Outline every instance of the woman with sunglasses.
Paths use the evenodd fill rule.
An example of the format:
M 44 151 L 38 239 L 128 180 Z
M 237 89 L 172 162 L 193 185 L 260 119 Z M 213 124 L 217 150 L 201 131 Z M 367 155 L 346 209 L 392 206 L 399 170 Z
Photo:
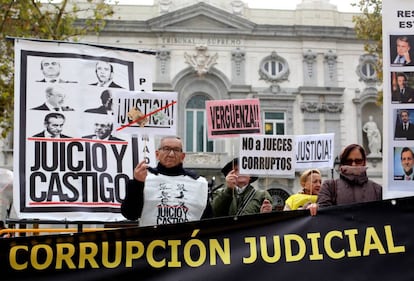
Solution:
M 306 209 L 311 203 L 316 203 L 318 194 L 321 186 L 321 174 L 319 170 L 315 169 L 308 169 L 303 172 L 300 177 L 300 183 L 303 189 L 299 193 L 291 195 L 285 202 L 284 210 L 295 210 Z
M 336 205 L 342 205 L 365 202 L 382 200 L 382 186 L 368 179 L 366 171 L 366 154 L 364 148 L 357 144 L 351 144 L 344 148 L 340 156 L 340 165 L 339 169 L 340 177 L 337 179 L 324 181 L 318 196 L 317 203 L 311 204 L 309 208 L 311 215 L 316 215 L 318 208 Z

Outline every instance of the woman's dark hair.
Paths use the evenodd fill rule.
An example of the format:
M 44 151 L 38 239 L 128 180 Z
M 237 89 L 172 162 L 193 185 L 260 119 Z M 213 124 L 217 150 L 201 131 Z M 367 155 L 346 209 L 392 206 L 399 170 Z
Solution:
M 364 161 L 365 163 L 366 161 L 366 154 L 365 149 L 361 146 L 357 144 L 350 144 L 343 149 L 340 155 L 340 165 L 345 165 L 345 162 L 347 159 L 352 150 L 357 149 L 359 150 L 361 154 Z

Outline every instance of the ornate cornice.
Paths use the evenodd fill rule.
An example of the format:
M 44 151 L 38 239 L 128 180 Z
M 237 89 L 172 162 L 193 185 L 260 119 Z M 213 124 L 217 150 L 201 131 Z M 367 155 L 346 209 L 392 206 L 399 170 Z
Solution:
M 343 103 L 330 103 L 306 102 L 302 102 L 300 106 L 302 112 L 313 113 L 321 112 L 332 113 L 341 113 L 343 109 L 344 105 Z

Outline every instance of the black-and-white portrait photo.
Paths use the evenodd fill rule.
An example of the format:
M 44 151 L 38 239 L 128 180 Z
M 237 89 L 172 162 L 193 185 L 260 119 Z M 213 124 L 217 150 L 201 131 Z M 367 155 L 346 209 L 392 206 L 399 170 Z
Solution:
M 65 104 L 65 98 L 66 96 L 63 88 L 56 86 L 51 86 L 46 88 L 45 92 L 46 96 L 45 94 L 46 99 L 44 103 L 36 107 L 32 108 L 34 110 L 57 111 L 74 111 L 74 109 L 66 105 Z
M 42 73 L 43 73 L 44 78 L 40 80 L 35 81 L 37 82 L 58 83 L 77 83 L 76 81 L 72 81 L 66 80 L 60 77 L 61 73 L 61 65 L 59 61 L 55 58 L 43 58 L 41 62 L 40 68 Z
M 101 105 L 95 108 L 86 109 L 85 112 L 89 113 L 106 114 L 112 115 L 113 113 L 113 107 L 112 109 L 113 104 L 112 93 L 111 94 L 110 90 L 104 90 L 101 94 L 100 98 L 101 102 Z
M 89 139 L 97 140 L 118 141 L 125 141 L 112 135 L 113 131 L 113 123 L 110 119 L 108 116 L 108 118 L 104 118 L 95 120 L 94 124 L 94 133 L 92 134 L 83 136 L 82 138 Z
M 45 129 L 41 132 L 37 134 L 33 135 L 33 137 L 55 138 L 70 138 L 70 137 L 64 134 L 62 134 L 64 124 L 65 124 L 66 119 L 64 115 L 60 113 L 56 112 L 52 112 L 47 114 L 44 119 L 44 127 Z
M 124 88 L 119 85 L 113 81 L 114 77 L 114 69 L 113 65 L 107 62 L 101 61 L 100 61 L 96 63 L 95 69 L 95 73 L 98 81 L 89 85 L 95 86 L 113 88 Z

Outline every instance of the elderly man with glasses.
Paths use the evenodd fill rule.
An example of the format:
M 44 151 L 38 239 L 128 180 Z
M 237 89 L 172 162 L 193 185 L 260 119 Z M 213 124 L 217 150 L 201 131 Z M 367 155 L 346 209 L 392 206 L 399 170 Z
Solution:
M 208 201 L 208 184 L 205 178 L 197 175 L 193 172 L 183 168 L 183 163 L 185 155 L 182 149 L 182 142 L 180 138 L 168 136 L 161 139 L 159 147 L 155 154 L 158 161 L 157 167 L 153 168 L 148 166 L 144 161 L 140 162 L 134 169 L 134 178 L 128 182 L 126 188 L 126 195 L 121 207 L 121 212 L 127 219 L 134 220 L 139 219 L 139 226 L 172 224 L 198 220 L 212 216 L 212 212 L 211 207 Z

